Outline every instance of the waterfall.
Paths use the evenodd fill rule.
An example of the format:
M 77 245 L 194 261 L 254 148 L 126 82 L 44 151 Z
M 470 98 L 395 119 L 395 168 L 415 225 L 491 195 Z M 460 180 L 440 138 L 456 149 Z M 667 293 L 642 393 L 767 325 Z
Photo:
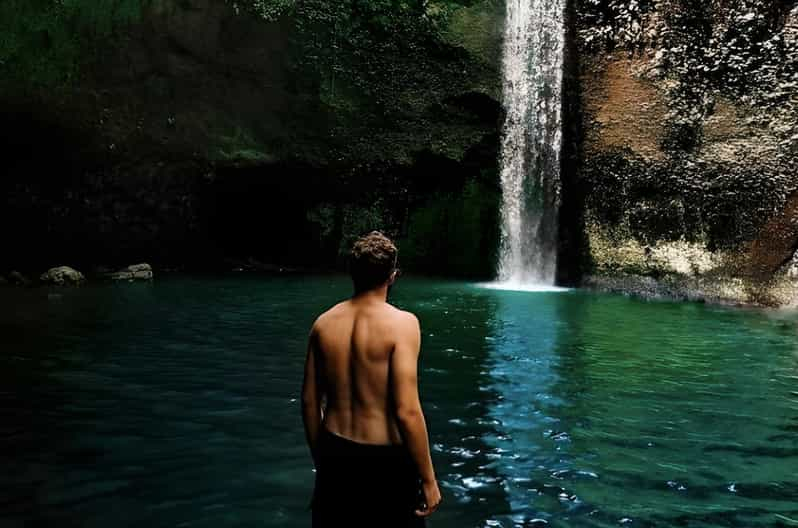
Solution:
M 502 237 L 498 270 L 498 281 L 513 284 L 553 284 L 555 279 L 559 204 L 560 200 L 560 160 L 562 137 L 562 83 L 563 69 L 565 0 L 507 0 L 503 58 L 503 96 L 506 113 L 501 147 L 502 223 Z

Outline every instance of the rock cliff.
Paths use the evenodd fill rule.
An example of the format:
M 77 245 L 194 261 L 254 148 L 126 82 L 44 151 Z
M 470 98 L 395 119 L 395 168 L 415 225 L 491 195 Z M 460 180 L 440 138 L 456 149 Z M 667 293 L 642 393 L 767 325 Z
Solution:
M 597 1 L 578 2 L 576 24 L 581 144 L 579 169 L 572 174 L 583 200 L 585 241 L 582 264 L 590 283 L 614 289 L 635 288 L 636 276 L 656 281 L 658 294 L 781 305 L 794 299 L 794 288 L 782 271 L 798 248 L 798 173 L 795 154 L 798 150 L 798 6 L 792 1 L 693 2 L 685 0 Z
M 14 0 L 2 6 L 0 78 L 0 109 L 5 117 L 3 157 L 11 171 L 2 183 L 5 199 L 0 217 L 12 258 L 0 267 L 32 267 L 51 260 L 112 266 L 143 258 L 157 263 L 214 262 L 251 258 L 274 264 L 322 267 L 340 265 L 341 249 L 359 232 L 379 226 L 401 239 L 407 261 L 419 270 L 467 276 L 490 276 L 497 235 L 494 219 L 497 213 L 496 154 L 501 116 L 499 66 L 502 6 L 491 1 L 437 2 L 307 1 L 227 2 L 223 0 L 115 0 L 108 2 L 32 3 Z
M 7 0 L 0 7 L 0 111 L 4 115 L 2 153 L 7 169 L 0 218 L 6 250 L 0 273 L 69 261 L 85 268 L 99 264 L 114 268 L 142 259 L 157 265 L 195 263 L 227 268 L 340 267 L 345 246 L 357 233 L 379 227 L 400 238 L 405 266 L 424 272 L 483 278 L 492 276 L 498 240 L 498 146 L 502 119 L 500 61 L 504 2 L 496 0 L 442 0 L 422 2 L 326 1 L 123 0 L 57 3 Z M 779 305 L 793 303 L 798 201 L 798 5 L 792 0 L 573 0 L 569 3 L 559 280 L 647 294 Z

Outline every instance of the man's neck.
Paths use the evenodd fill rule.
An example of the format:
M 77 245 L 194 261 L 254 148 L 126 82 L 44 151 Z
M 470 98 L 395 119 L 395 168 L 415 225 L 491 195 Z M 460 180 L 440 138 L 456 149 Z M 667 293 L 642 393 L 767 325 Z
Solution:
M 388 288 L 387 284 L 368 290 L 357 292 L 353 295 L 352 300 L 363 302 L 387 302 Z

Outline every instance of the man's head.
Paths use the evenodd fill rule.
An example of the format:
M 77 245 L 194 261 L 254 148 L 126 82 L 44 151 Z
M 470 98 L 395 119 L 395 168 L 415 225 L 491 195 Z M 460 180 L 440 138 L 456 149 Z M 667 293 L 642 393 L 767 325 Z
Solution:
M 387 237 L 379 231 L 374 231 L 359 238 L 353 245 L 350 255 L 349 267 L 356 293 L 373 289 L 393 281 L 397 262 L 398 251 L 394 243 Z

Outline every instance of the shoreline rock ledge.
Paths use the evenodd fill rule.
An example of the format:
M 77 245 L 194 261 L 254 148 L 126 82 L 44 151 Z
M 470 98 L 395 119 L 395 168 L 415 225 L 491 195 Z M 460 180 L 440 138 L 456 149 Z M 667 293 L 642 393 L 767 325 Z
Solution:
M 142 280 L 153 280 L 153 273 L 152 268 L 149 264 L 143 263 L 128 266 L 125 268 L 116 272 L 111 273 L 106 276 L 112 280 L 119 281 L 127 280 L 129 281 Z
M 50 269 L 40 276 L 40 281 L 46 283 L 58 285 L 63 285 L 67 284 L 76 285 L 85 281 L 84 275 L 80 272 L 68 266 L 58 266 Z

